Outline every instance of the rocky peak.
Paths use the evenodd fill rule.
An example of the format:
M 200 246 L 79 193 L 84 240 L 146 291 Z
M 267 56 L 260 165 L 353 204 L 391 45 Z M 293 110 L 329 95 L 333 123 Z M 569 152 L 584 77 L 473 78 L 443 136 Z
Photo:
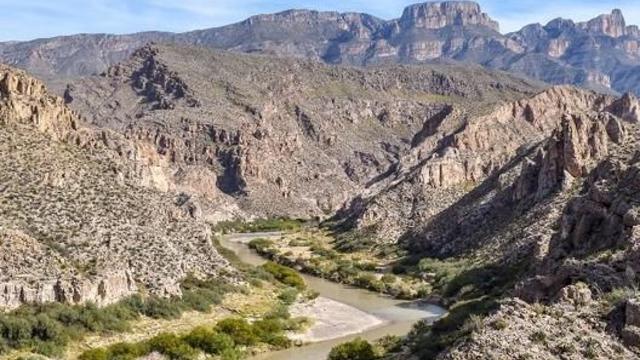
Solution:
M 626 25 L 624 17 L 621 10 L 617 9 L 614 9 L 611 14 L 603 14 L 585 23 L 578 24 L 584 29 L 592 33 L 608 35 L 615 38 L 623 36 L 626 34 Z
M 568 19 L 561 18 L 557 18 L 552 20 L 543 28 L 548 32 L 552 32 L 558 33 L 556 32 L 561 32 L 575 28 L 576 25 L 572 20 Z
M 631 93 L 627 93 L 619 99 L 612 103 L 606 110 L 626 121 L 636 123 L 640 121 L 640 102 L 636 96 Z
M 499 31 L 499 24 L 490 18 L 487 14 L 482 12 L 478 3 L 470 1 L 447 1 L 443 2 L 430 2 L 408 6 L 404 11 L 400 21 L 401 25 L 405 27 L 413 27 L 429 29 L 438 29 L 453 25 L 461 26 L 474 25 L 487 27 L 495 31 Z
M 77 125 L 77 115 L 66 107 L 62 99 L 48 93 L 44 84 L 28 75 L 23 71 L 4 65 L 0 64 L 0 124 L 20 123 L 34 126 L 39 130 L 56 138 L 64 138 L 71 129 L 75 129 Z
M 184 100 L 189 107 L 195 107 L 199 106 L 199 102 L 183 79 L 174 71 L 169 70 L 168 66 L 159 59 L 159 50 L 153 43 L 136 50 L 132 56 L 131 61 L 115 65 L 109 68 L 103 76 L 110 77 L 125 77 L 131 79 L 131 85 L 136 92 L 146 98 L 145 102 L 151 105 L 152 109 L 171 109 L 175 107 L 175 103 L 180 100 Z

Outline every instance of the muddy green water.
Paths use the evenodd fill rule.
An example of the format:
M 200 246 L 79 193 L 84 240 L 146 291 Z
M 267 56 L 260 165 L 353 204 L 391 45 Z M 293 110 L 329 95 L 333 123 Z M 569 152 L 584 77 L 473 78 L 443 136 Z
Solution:
M 384 323 L 363 332 L 331 340 L 311 344 L 282 351 L 263 354 L 250 358 L 254 360 L 325 360 L 332 347 L 343 342 L 359 337 L 369 340 L 375 340 L 387 335 L 404 335 L 408 333 L 415 322 L 424 319 L 434 320 L 446 313 L 445 309 L 434 305 L 418 302 L 397 300 L 372 292 L 334 283 L 314 276 L 303 275 L 309 287 L 319 292 L 321 296 L 335 300 L 352 306 L 382 319 Z M 257 266 L 267 261 L 248 248 L 247 243 L 255 238 L 279 237 L 280 233 L 254 233 L 252 234 L 238 234 L 225 236 L 221 242 L 223 246 L 235 252 L 243 262 Z

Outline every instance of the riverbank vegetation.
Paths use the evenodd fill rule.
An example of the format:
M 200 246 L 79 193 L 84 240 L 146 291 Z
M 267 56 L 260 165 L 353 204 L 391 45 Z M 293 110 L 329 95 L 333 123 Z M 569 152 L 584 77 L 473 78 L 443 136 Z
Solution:
M 23 350 L 48 356 L 61 356 L 70 342 L 78 340 L 88 334 L 122 332 L 130 330 L 132 323 L 143 317 L 158 319 L 174 319 L 180 317 L 185 311 L 210 311 L 212 306 L 220 304 L 227 293 L 241 290 L 238 287 L 223 281 L 213 280 L 200 280 L 189 276 L 182 284 L 183 297 L 164 298 L 156 296 L 148 296 L 134 295 L 115 304 L 100 308 L 92 304 L 76 305 L 57 303 L 24 306 L 8 313 L 0 314 L 0 354 L 16 350 Z
M 160 352 L 171 358 L 186 358 L 197 353 L 215 354 L 226 359 L 235 359 L 248 349 L 259 347 L 278 349 L 291 346 L 284 332 L 304 329 L 311 324 L 307 318 L 291 318 L 286 308 L 300 299 L 313 299 L 314 293 L 307 290 L 301 276 L 292 270 L 274 263 L 261 267 L 255 267 L 245 264 L 231 251 L 224 248 L 214 238 L 213 245 L 240 271 L 223 280 L 205 280 L 190 276 L 181 283 L 182 297 L 168 297 L 138 294 L 104 307 L 98 307 L 92 304 L 76 305 L 57 303 L 25 306 L 0 315 L 0 359 L 11 359 L 32 354 L 61 358 L 77 358 L 80 354 L 87 359 L 113 358 L 126 359 L 141 353 Z M 251 341 L 256 344 L 249 346 L 234 336 L 234 325 L 249 331 Z M 211 324 L 230 314 L 237 314 L 221 323 L 232 326 L 217 328 Z M 245 327 L 242 319 L 258 319 Z M 194 344 L 195 338 L 201 339 L 202 345 Z M 176 329 L 172 324 L 180 324 Z M 170 330 L 175 328 L 179 333 Z
M 232 294 L 230 302 L 236 305 L 244 300 L 245 304 L 244 308 L 236 308 L 231 311 L 237 315 L 224 317 L 213 324 L 204 324 L 180 333 L 166 331 L 140 341 L 120 342 L 87 350 L 78 356 L 80 360 L 113 359 L 133 359 L 153 353 L 158 353 L 170 359 L 184 360 L 197 359 L 205 355 L 214 356 L 224 360 L 232 360 L 241 359 L 252 353 L 284 349 L 293 345 L 286 332 L 295 332 L 304 330 L 311 325 L 310 319 L 303 317 L 291 317 L 288 307 L 298 301 L 306 301 L 314 298 L 315 294 L 307 289 L 304 280 L 296 271 L 275 263 L 267 263 L 262 266 L 254 267 L 243 263 L 233 252 L 222 247 L 215 238 L 214 245 L 237 269 L 241 270 L 241 277 L 254 289 L 271 288 L 270 304 L 268 308 L 264 309 L 251 301 L 251 295 Z M 196 310 L 205 308 L 207 302 L 196 295 L 203 295 L 206 299 L 206 294 L 201 292 L 202 284 L 191 279 L 185 286 L 183 300 Z
M 305 273 L 340 283 L 347 284 L 386 294 L 402 299 L 414 299 L 424 297 L 431 292 L 431 284 L 419 277 L 408 274 L 394 274 L 392 264 L 397 259 L 387 256 L 378 256 L 369 249 L 363 248 L 359 250 L 339 251 L 335 249 L 336 241 L 326 231 L 315 229 L 307 229 L 285 234 L 279 239 L 255 239 L 250 242 L 249 246 L 263 256 L 275 262 L 298 270 Z
M 335 346 L 330 352 L 328 356 L 328 360 L 376 360 L 384 358 L 385 355 L 397 351 L 401 342 L 401 338 L 394 336 L 386 336 L 372 343 L 366 340 L 359 338 Z
M 213 231 L 217 233 L 227 234 L 232 233 L 246 233 L 263 232 L 286 231 L 300 230 L 305 222 L 306 221 L 298 219 L 278 218 L 272 219 L 258 219 L 251 221 L 237 220 L 223 221 L 219 222 L 213 227 Z
M 280 304 L 258 320 L 251 322 L 242 317 L 229 317 L 221 320 L 214 325 L 202 326 L 197 327 L 185 334 L 178 334 L 167 332 L 159 334 L 147 340 L 133 343 L 118 343 L 102 348 L 91 349 L 80 355 L 79 360 L 133 359 L 153 353 L 157 353 L 176 360 L 192 360 L 199 359 L 203 354 L 218 356 L 224 360 L 234 360 L 242 358 L 253 349 L 266 346 L 268 350 L 278 350 L 290 347 L 293 343 L 286 337 L 286 331 L 300 331 L 307 323 L 304 319 L 292 318 L 284 305 Z
M 516 282 L 529 267 L 529 259 L 515 259 L 511 262 L 499 263 L 484 263 L 478 260 L 462 259 L 441 260 L 428 258 L 422 258 L 415 264 L 405 264 L 407 271 L 425 271 L 433 278 L 434 292 L 448 309 L 448 314 L 432 323 L 425 321 L 418 322 L 407 337 L 402 342 L 404 348 L 410 348 L 413 354 L 426 359 L 436 358 L 439 353 L 448 348 L 461 339 L 470 335 L 482 320 L 487 315 L 498 308 L 501 298 L 505 296 Z

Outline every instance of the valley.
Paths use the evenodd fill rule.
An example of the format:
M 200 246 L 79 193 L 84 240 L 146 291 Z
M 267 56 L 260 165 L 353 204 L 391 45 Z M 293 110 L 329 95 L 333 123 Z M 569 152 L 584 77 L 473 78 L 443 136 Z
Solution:
M 446 1 L 409 5 L 398 19 L 384 20 L 366 14 L 295 10 L 254 16 L 237 24 L 185 33 L 152 32 L 127 35 L 79 35 L 0 44 L 0 360 L 286 360 L 453 360 L 504 359 L 529 360 L 640 359 L 640 98 L 640 33 L 617 9 L 584 22 L 558 19 L 503 35 L 497 22 L 472 1 Z
M 321 315 L 330 321 L 323 330 L 323 324 L 316 324 L 308 331 L 321 334 L 308 337 L 303 337 L 310 345 L 274 353 L 259 355 L 251 359 L 277 360 L 298 357 L 306 359 L 325 359 L 333 347 L 342 342 L 359 337 L 372 341 L 388 336 L 402 336 L 409 332 L 415 322 L 422 320 L 434 321 L 446 311 L 434 305 L 412 301 L 394 300 L 388 297 L 346 286 L 311 276 L 303 276 L 310 289 L 317 291 L 320 297 L 316 301 L 322 298 L 338 302 L 334 304 L 329 304 L 324 308 L 320 308 L 318 313 L 304 314 L 313 319 L 317 319 L 316 315 Z M 280 238 L 282 233 L 260 233 L 237 236 L 226 236 L 222 245 L 234 250 L 241 260 L 253 265 L 262 265 L 267 261 L 258 255 L 248 247 L 249 241 L 257 239 Z M 346 305 L 346 309 L 341 308 Z M 327 312 L 331 314 L 322 314 Z

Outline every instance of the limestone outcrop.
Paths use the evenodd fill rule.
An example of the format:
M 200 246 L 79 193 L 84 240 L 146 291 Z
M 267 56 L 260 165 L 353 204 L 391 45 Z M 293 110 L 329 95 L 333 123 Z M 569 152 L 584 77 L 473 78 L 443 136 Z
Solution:
M 486 14 L 482 12 L 478 3 L 470 1 L 447 1 L 443 2 L 431 2 L 413 5 L 405 8 L 403 14 L 399 20 L 400 27 L 409 27 L 431 29 L 440 29 L 449 26 L 470 26 L 470 25 L 487 27 L 495 31 L 499 31 L 499 24 L 493 20 Z

